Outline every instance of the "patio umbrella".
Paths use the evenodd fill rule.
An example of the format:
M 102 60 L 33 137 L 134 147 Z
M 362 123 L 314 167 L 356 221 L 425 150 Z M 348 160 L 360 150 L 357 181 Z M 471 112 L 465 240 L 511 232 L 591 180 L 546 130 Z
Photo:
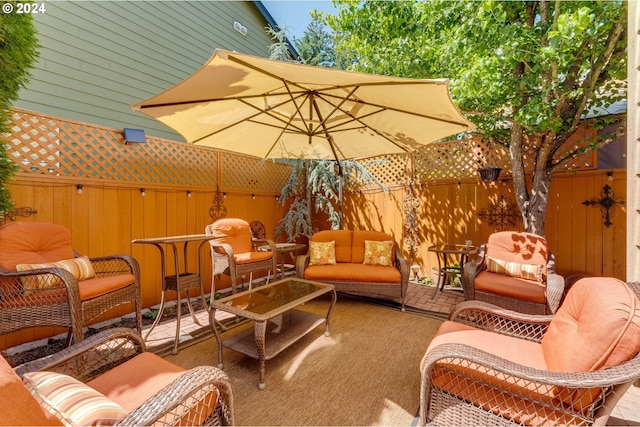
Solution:
M 177 131 L 190 143 L 266 158 L 325 159 L 344 160 L 410 152 L 424 145 L 447 136 L 472 129 L 473 125 L 462 116 L 451 100 L 446 79 L 411 79 L 350 72 L 278 61 L 217 49 L 208 62 L 186 79 L 156 96 L 132 106 L 136 110 L 155 118 Z
M 161 93 L 131 107 L 159 120 L 183 135 L 187 142 L 263 158 L 298 159 L 332 159 L 337 161 L 339 176 L 338 188 L 341 218 L 342 214 L 342 169 L 339 161 L 411 152 L 424 145 L 447 136 L 472 129 L 474 125 L 463 117 L 451 100 L 446 79 L 412 79 L 365 74 L 272 60 L 218 49 L 201 68 L 181 82 Z

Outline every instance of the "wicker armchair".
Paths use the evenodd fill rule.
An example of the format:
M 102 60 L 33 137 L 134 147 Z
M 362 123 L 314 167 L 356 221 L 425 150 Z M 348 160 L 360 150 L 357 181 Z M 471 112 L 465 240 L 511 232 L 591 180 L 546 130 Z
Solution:
M 567 294 L 565 301 L 555 315 L 529 315 L 508 310 L 482 302 L 468 301 L 455 307 L 430 344 L 421 364 L 420 425 L 605 425 L 616 404 L 631 384 L 640 377 L 640 286 L 609 278 L 586 278 L 578 281 Z
M 553 314 L 558 309 L 564 293 L 565 286 L 563 277 L 555 273 L 555 257 L 548 249 L 546 240 L 542 237 L 531 233 L 507 231 L 492 234 L 486 244 L 481 245 L 476 260 L 468 262 L 464 265 L 465 293 L 465 300 L 475 300 L 488 302 L 507 309 L 532 314 Z
M 249 287 L 251 286 L 253 272 L 262 271 L 276 272 L 276 246 L 272 240 L 252 238 L 252 234 L 249 223 L 241 219 L 233 218 L 224 218 L 206 226 L 205 233 L 209 235 L 221 233 L 226 237 L 211 240 L 212 272 L 212 293 L 215 288 L 215 275 L 220 274 L 230 275 L 232 293 L 236 293 L 237 277 L 241 276 L 243 284 L 245 275 L 250 274 Z M 257 251 L 258 246 L 269 246 L 271 251 Z
M 145 350 L 144 341 L 129 328 L 114 328 L 94 335 L 58 353 L 17 366 L 14 370 L 21 378 L 28 372 L 44 371 L 61 373 L 72 377 L 96 390 L 128 411 L 128 415 L 115 425 L 125 426 L 172 425 L 234 425 L 233 396 L 229 379 L 223 371 L 211 366 L 201 366 L 186 371 Z
M 67 346 L 73 341 L 80 342 L 83 338 L 83 327 L 108 310 L 119 305 L 133 302 L 135 306 L 137 331 L 141 332 L 141 310 L 139 276 L 139 265 L 133 257 L 126 255 L 114 255 L 82 259 L 72 248 L 70 230 L 60 225 L 37 222 L 16 222 L 0 227 L 0 335 L 28 328 L 44 326 L 55 326 L 69 328 Z M 65 267 L 59 267 L 61 260 Z

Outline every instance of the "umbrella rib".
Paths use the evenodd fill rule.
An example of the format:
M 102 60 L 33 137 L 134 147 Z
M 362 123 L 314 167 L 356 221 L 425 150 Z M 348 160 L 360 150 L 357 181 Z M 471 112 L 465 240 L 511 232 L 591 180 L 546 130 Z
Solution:
M 355 121 L 359 123 L 366 129 L 370 130 L 379 136 L 383 138 L 400 149 L 405 152 L 409 152 L 410 150 L 402 145 L 399 144 L 382 133 L 376 129 L 373 128 L 362 122 L 361 119 L 372 115 L 377 114 L 386 109 L 381 106 L 377 106 L 379 110 L 359 117 L 355 117 L 347 111 L 341 110 Z M 321 97 L 322 99 L 330 105 L 335 105 L 328 100 Z M 328 130 L 325 126 L 325 130 L 328 136 Z M 374 106 L 376 106 L 372 104 L 366 104 Z
M 238 101 L 258 111 L 257 113 L 248 117 L 240 119 L 220 129 L 197 138 L 192 141 L 194 144 L 224 131 L 245 121 L 249 121 L 267 126 L 278 128 L 278 126 L 272 125 L 267 123 L 263 123 L 254 119 L 262 114 L 265 114 L 287 125 L 283 130 L 283 133 L 288 127 L 292 127 L 301 133 L 306 133 L 304 130 L 284 120 L 280 117 L 272 113 L 267 110 L 263 110 L 242 99 L 237 98 Z M 289 101 L 285 101 L 271 108 L 276 108 L 287 103 Z
M 442 118 L 429 115 L 422 114 L 410 111 L 369 102 L 358 99 L 354 101 L 362 104 L 367 106 L 376 107 L 380 109 L 376 113 L 387 110 L 390 111 L 397 112 L 413 116 L 418 117 L 435 120 L 441 122 L 465 126 L 468 124 L 463 123 L 453 120 L 447 120 Z M 334 103 L 329 101 L 327 98 L 333 98 L 341 100 L 343 98 L 338 96 L 325 93 L 318 94 L 318 96 L 331 105 L 335 105 Z M 351 116 L 347 111 L 341 110 L 342 111 Z
M 316 113 L 321 122 L 321 126 L 323 127 L 328 142 L 332 152 L 335 158 L 338 163 L 338 167 L 341 175 L 342 174 L 342 170 L 337 152 L 335 151 L 338 150 L 344 159 L 346 157 L 342 151 L 338 149 L 335 145 L 333 138 L 329 132 L 326 126 L 323 118 L 316 101 L 313 99 L 313 106 L 316 111 Z

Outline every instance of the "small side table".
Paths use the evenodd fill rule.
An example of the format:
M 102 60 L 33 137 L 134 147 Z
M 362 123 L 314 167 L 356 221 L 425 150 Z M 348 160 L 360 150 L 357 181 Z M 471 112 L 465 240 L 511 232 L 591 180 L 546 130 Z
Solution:
M 292 254 L 297 251 L 302 250 L 306 248 L 306 244 L 290 243 L 276 243 L 276 252 L 280 257 L 280 273 L 279 277 L 280 279 L 284 278 L 285 266 L 285 254 Z M 271 247 L 267 246 L 261 246 L 257 250 L 264 251 L 269 251 Z M 274 271 L 274 277 L 276 274 Z
M 157 325 L 161 319 L 165 304 L 167 291 L 173 291 L 177 293 L 177 309 L 176 334 L 172 354 L 177 354 L 178 348 L 180 330 L 181 312 L 181 293 L 186 291 L 187 297 L 187 304 L 192 317 L 196 323 L 200 325 L 195 315 L 190 297 L 189 290 L 199 288 L 204 307 L 208 312 L 209 308 L 204 298 L 205 293 L 202 284 L 202 275 L 201 252 L 202 248 L 209 240 L 225 236 L 219 235 L 196 234 L 198 235 L 189 235 L 165 237 L 133 239 L 132 243 L 141 244 L 150 244 L 158 248 L 160 252 L 162 276 L 163 279 L 161 301 L 158 315 L 144 338 L 146 340 L 149 336 L 151 332 Z M 189 242 L 200 242 L 198 249 L 198 273 L 187 271 L 187 251 Z M 167 275 L 166 269 L 165 252 L 162 245 L 169 245 L 173 251 L 175 274 L 171 275 Z M 183 243 L 183 260 L 184 270 L 180 272 L 177 243 Z
M 464 266 L 470 255 L 477 253 L 478 249 L 474 246 L 451 244 L 441 244 L 428 247 L 428 251 L 433 252 L 437 254 L 439 272 L 438 281 L 434 295 L 434 297 L 438 290 L 443 291 L 447 275 L 456 274 L 460 275 L 462 289 L 464 290 L 465 286 L 463 270 Z M 454 257 L 457 257 L 458 267 L 449 264 L 449 259 Z

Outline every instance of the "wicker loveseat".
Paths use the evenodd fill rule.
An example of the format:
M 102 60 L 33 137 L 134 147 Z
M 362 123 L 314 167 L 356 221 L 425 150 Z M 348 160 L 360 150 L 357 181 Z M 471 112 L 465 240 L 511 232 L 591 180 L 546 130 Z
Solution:
M 316 233 L 312 236 L 309 243 L 309 250 L 306 255 L 298 256 L 296 260 L 296 271 L 297 277 L 329 283 L 333 284 L 338 292 L 349 292 L 394 298 L 400 300 L 402 312 L 405 308 L 405 298 L 410 273 L 407 260 L 402 257 L 392 237 L 385 233 L 374 231 L 327 230 Z M 366 261 L 365 247 L 370 242 L 387 242 L 390 250 L 390 265 L 378 265 L 375 260 L 371 264 Z M 311 261 L 311 252 L 315 243 L 329 243 L 334 241 L 335 254 L 335 262 L 330 261 L 314 265 Z
M 592 277 L 578 280 L 567 293 L 564 301 L 555 315 L 527 315 L 477 301 L 466 301 L 452 310 L 449 320 L 442 324 L 429 346 L 421 364 L 420 425 L 605 425 L 613 408 L 631 384 L 640 377 L 640 285 L 625 283 L 613 278 Z
M 0 357 L 0 400 L 3 410 L 0 414 L 0 425 L 121 425 L 125 426 L 144 425 L 234 425 L 233 400 L 230 383 L 225 373 L 215 367 L 201 366 L 187 371 L 145 350 L 144 341 L 129 328 L 114 328 L 92 336 L 56 354 L 29 362 L 12 369 L 4 358 Z
M 83 327 L 103 313 L 122 304 L 133 303 L 135 307 L 135 316 L 138 333 L 141 333 L 140 275 L 138 262 L 131 256 L 122 254 L 93 257 L 81 257 L 73 249 L 70 229 L 60 225 L 42 222 L 14 222 L 0 227 L 0 335 L 32 327 L 53 326 L 70 328 L 67 344 L 83 340 Z

